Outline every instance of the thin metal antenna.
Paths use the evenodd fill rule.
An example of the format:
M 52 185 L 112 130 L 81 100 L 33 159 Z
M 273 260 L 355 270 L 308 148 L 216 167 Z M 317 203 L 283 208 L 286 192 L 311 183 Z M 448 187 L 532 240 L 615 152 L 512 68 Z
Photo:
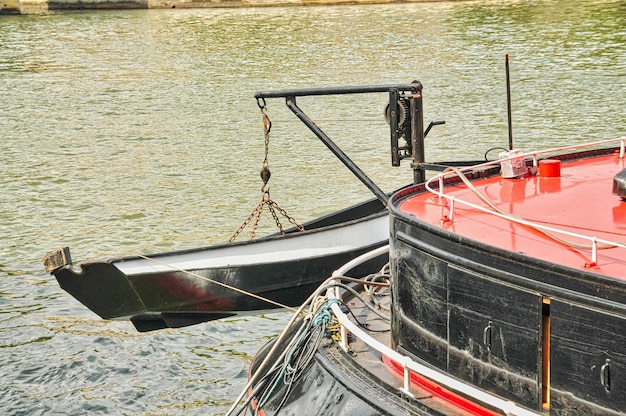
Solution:
M 507 90 L 507 102 L 508 124 L 508 132 L 509 146 L 509 150 L 513 150 L 513 139 L 512 128 L 511 105 L 511 92 L 510 85 L 509 62 L 509 56 L 507 53 L 505 56 L 506 84 Z

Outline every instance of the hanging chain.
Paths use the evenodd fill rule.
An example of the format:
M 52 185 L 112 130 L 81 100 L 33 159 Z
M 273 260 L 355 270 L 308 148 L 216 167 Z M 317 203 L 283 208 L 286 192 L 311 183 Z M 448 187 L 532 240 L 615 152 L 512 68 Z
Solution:
M 254 218 L 254 220 L 249 237 L 251 240 L 255 237 L 263 210 L 266 204 L 273 217 L 281 235 L 285 233 L 282 225 L 276 211 L 301 231 L 305 228 L 296 222 L 290 215 L 275 202 L 271 200 L 269 191 L 268 182 L 271 176 L 268 163 L 270 132 L 272 124 L 266 110 L 266 103 L 264 98 L 258 98 L 257 103 L 262 114 L 262 121 L 264 133 L 264 143 L 265 147 L 260 174 L 263 184 L 261 188 L 262 194 L 261 200 L 253 211 L 248 217 L 229 239 L 229 243 L 232 243 Z

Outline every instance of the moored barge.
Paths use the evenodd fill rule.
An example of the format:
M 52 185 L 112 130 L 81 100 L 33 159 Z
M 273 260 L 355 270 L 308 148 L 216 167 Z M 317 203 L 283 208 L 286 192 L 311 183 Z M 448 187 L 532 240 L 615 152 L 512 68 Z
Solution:
M 422 184 L 394 194 L 391 215 L 392 314 L 392 344 L 394 348 L 455 378 L 535 411 L 553 414 L 624 414 L 626 407 L 626 270 L 624 179 L 624 138 L 591 144 L 526 154 L 462 171 L 452 169 Z
M 292 324 L 288 333 L 263 349 L 251 365 L 248 401 L 256 414 L 385 415 L 415 414 L 420 415 L 622 415 L 626 413 L 626 176 L 624 153 L 626 137 L 556 149 L 525 153 L 515 150 L 501 154 L 501 159 L 462 169 L 449 169 L 428 180 L 397 192 L 390 198 L 390 268 L 373 280 L 388 279 L 390 292 L 372 295 L 372 283 L 361 280 L 356 283 L 344 277 L 351 266 L 339 269 L 312 298 L 306 316 Z

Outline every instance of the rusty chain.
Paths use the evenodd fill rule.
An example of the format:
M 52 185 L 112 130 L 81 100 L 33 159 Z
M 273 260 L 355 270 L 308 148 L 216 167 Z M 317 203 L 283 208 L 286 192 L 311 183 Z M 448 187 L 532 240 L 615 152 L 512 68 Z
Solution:
M 242 224 L 233 234 L 228 241 L 230 243 L 234 242 L 240 234 L 254 218 L 254 220 L 249 237 L 251 239 L 255 238 L 263 210 L 266 204 L 273 217 L 281 235 L 285 233 L 283 226 L 276 211 L 301 231 L 304 231 L 304 227 L 296 222 L 289 214 L 270 198 L 269 188 L 267 184 L 271 176 L 268 163 L 270 132 L 272 124 L 266 109 L 266 101 L 262 98 L 258 98 L 257 103 L 262 114 L 262 121 L 264 133 L 264 142 L 265 148 L 264 157 L 262 161 L 262 167 L 260 174 L 263 184 L 261 188 L 262 194 L 261 200 L 253 211 Z

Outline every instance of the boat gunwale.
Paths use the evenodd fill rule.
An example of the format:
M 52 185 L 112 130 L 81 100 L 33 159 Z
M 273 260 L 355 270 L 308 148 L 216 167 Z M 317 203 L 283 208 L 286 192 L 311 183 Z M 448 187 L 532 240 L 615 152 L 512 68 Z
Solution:
M 489 249 L 489 256 L 509 259 L 511 263 L 523 264 L 527 266 L 532 265 L 534 269 L 550 270 L 550 274 L 573 279 L 584 285 L 595 285 L 595 287 L 585 287 L 586 291 L 569 289 L 565 287 L 546 280 L 540 280 L 518 274 L 511 271 L 498 269 L 473 260 L 462 261 L 462 267 L 478 272 L 484 276 L 493 276 L 494 271 L 497 271 L 497 278 L 505 283 L 546 295 L 550 298 L 568 300 L 585 304 L 595 309 L 620 313 L 626 316 L 626 305 L 618 300 L 598 296 L 597 286 L 605 287 L 611 286 L 614 290 L 616 284 L 621 286 L 620 294 L 626 298 L 626 282 L 588 271 L 582 271 L 566 266 L 559 265 L 514 252 L 500 249 L 474 240 L 464 239 L 457 239 L 453 243 L 464 245 L 483 252 L 485 248 Z M 453 258 L 458 263 L 461 256 L 443 249 L 438 249 L 432 245 L 420 242 L 418 238 L 399 231 L 398 240 L 411 245 L 428 254 L 445 259 Z
M 205 252 L 210 253 L 219 250 L 237 247 L 243 247 L 261 243 L 278 241 L 295 238 L 301 236 L 308 236 L 337 228 L 348 226 L 375 219 L 389 214 L 388 210 L 381 205 L 379 210 L 358 218 L 347 221 L 338 221 L 331 224 L 306 229 L 307 225 L 320 223 L 338 215 L 348 213 L 350 210 L 357 209 L 362 206 L 376 205 L 380 202 L 376 199 L 372 199 L 342 210 L 314 219 L 307 223 L 304 223 L 305 229 L 301 231 L 294 227 L 287 228 L 284 234 L 276 233 L 258 238 L 241 241 L 236 241 L 231 243 L 225 242 L 206 246 L 141 255 L 115 256 L 102 257 L 89 259 L 83 261 L 72 267 L 77 267 L 99 263 L 108 263 L 112 264 L 133 261 L 138 261 L 171 257 L 202 253 Z

